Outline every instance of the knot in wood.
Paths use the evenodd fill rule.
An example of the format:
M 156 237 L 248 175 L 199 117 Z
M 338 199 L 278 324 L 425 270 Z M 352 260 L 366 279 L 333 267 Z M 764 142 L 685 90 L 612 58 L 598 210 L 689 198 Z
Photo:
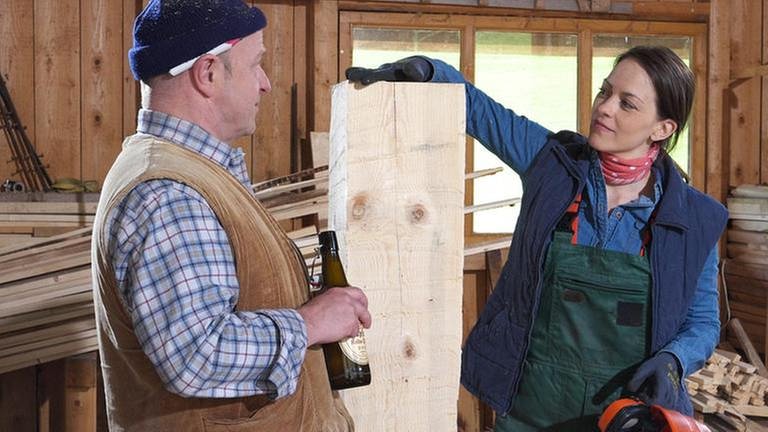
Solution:
M 416 223 L 420 223 L 426 220 L 427 209 L 421 204 L 415 204 L 411 209 L 410 216 L 411 222 Z
M 367 207 L 367 200 L 368 202 L 367 196 L 363 195 L 359 195 L 353 198 L 352 207 L 352 219 L 361 219 L 365 216 Z
M 408 338 L 404 343 L 403 348 L 403 354 L 406 359 L 415 359 L 416 357 L 416 350 L 415 346 L 412 341 L 411 342 Z

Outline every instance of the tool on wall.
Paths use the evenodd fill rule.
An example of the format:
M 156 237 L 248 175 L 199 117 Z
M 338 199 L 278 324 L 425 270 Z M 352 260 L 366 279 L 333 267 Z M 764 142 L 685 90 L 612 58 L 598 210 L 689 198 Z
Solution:
M 677 411 L 663 408 L 657 405 L 648 405 L 638 399 L 630 398 L 624 398 L 611 403 L 603 412 L 598 423 L 600 432 L 712 432 L 707 426 L 690 417 L 684 415 Z
M 20 175 L 22 182 L 27 191 L 52 191 L 52 182 L 41 160 L 41 156 L 37 154 L 22 125 L 13 103 L 5 82 L 0 73 L 0 129 L 3 130 L 11 151 L 12 157 L 11 161 L 15 163 L 17 170 L 13 175 Z

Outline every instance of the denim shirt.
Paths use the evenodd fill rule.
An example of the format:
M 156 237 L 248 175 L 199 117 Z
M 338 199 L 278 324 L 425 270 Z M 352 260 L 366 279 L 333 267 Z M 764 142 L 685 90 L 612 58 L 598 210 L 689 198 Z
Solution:
M 465 83 L 466 94 L 467 133 L 476 139 L 525 179 L 527 169 L 547 141 L 550 131 L 537 123 L 515 113 L 496 102 L 464 79 L 460 72 L 440 60 L 428 59 L 434 67 L 433 82 Z M 647 224 L 653 210 L 663 194 L 661 174 L 658 170 L 654 171 L 653 197 L 643 196 L 608 211 L 607 193 L 597 153 L 592 151 L 590 157 L 590 172 L 578 214 L 579 220 L 578 244 L 635 254 L 639 253 L 642 244 L 641 231 Z M 719 338 L 720 325 L 718 307 L 717 277 L 718 273 L 718 254 L 716 245 L 710 252 L 698 280 L 696 293 L 683 325 L 675 338 L 662 349 L 676 356 L 682 368 L 682 376 L 686 376 L 702 367 Z

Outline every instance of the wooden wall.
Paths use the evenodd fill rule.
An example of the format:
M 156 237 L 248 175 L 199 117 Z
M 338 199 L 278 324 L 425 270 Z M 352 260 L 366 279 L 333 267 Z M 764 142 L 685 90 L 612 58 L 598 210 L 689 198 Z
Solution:
M 270 22 L 264 37 L 269 50 L 265 67 L 273 85 L 273 93 L 263 101 L 256 134 L 239 142 L 247 152 L 253 181 L 278 176 L 310 162 L 296 156 L 310 130 L 328 131 L 330 115 L 330 86 L 340 80 L 338 33 L 339 10 L 374 10 L 453 13 L 514 14 L 531 17 L 544 16 L 615 17 L 708 22 L 710 28 L 707 91 L 707 132 L 706 161 L 707 192 L 722 200 L 730 188 L 743 183 L 768 183 L 768 0 L 406 0 L 398 1 L 276 0 L 253 2 L 264 8 Z M 143 0 L 3 0 L 0 10 L 0 68 L 30 138 L 43 155 L 51 176 L 102 180 L 125 135 L 134 131 L 139 92 L 127 66 L 126 53 L 131 44 L 131 23 Z M 61 400 L 76 400 L 84 384 L 93 381 L 82 373 L 84 363 L 96 367 L 93 358 L 57 362 L 0 376 L 0 430 L 50 430 L 60 418 L 50 413 L 66 408 Z M 469 330 L 488 292 L 484 265 L 465 274 L 464 329 Z M 478 431 L 491 419 L 490 415 L 464 394 L 461 430 Z M 0 138 L 0 181 L 14 177 L 6 142 Z

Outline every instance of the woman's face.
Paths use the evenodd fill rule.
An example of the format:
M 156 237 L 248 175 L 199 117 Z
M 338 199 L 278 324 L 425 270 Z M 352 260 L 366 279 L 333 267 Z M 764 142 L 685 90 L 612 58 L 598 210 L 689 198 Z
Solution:
M 609 152 L 625 159 L 631 159 L 644 156 L 653 142 L 662 140 L 670 136 L 676 129 L 676 123 L 669 119 L 658 119 L 657 98 L 651 79 L 645 71 L 635 60 L 628 58 L 616 65 L 604 82 L 593 103 L 589 140 L 590 145 L 598 151 Z

